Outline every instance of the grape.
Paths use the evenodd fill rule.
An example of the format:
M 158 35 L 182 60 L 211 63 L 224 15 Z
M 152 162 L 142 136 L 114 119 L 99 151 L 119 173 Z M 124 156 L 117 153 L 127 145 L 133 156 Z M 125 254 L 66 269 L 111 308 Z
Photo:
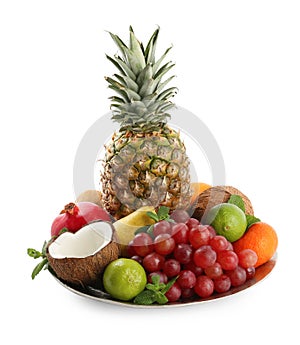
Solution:
M 213 280 L 208 277 L 204 275 L 200 275 L 202 276 L 197 277 L 195 287 L 194 285 L 194 290 L 198 296 L 202 297 L 203 298 L 209 297 L 213 292 L 214 290 L 214 284 Z
M 159 283 L 165 283 L 165 285 L 168 281 L 168 277 L 163 272 L 159 271 L 154 271 L 156 272 L 150 272 L 152 273 L 148 274 L 147 279 L 148 283 L 153 283 L 152 278 L 153 276 L 158 275 L 159 275 L 160 279 Z
M 193 254 L 192 247 L 188 244 L 181 243 L 176 245 L 173 254 L 175 259 L 179 261 L 181 264 L 185 264 L 189 263 L 192 259 L 192 252 Z
M 180 286 L 182 288 L 193 288 L 195 285 L 196 281 L 196 277 L 194 273 L 192 271 L 188 270 L 184 270 L 182 271 L 181 271 L 177 280 L 177 282 Z
M 143 258 L 137 255 L 134 255 L 130 258 L 136 261 L 141 264 L 142 264 L 143 260 Z
M 231 270 L 227 272 L 227 274 L 229 277 L 231 281 L 232 286 L 239 286 L 245 283 L 247 277 L 246 270 L 243 268 L 239 266 L 238 266 L 233 270 Z
M 157 237 L 158 235 L 168 233 L 166 234 L 171 234 L 172 230 L 171 223 L 165 220 L 162 220 L 155 224 L 154 223 L 153 229 L 153 233 L 154 237 Z
M 165 261 L 165 258 L 161 255 L 155 252 L 153 252 L 144 257 L 142 264 L 146 271 L 151 272 L 160 271 L 162 268 Z
M 210 238 L 214 238 L 212 237 L 216 236 L 216 232 L 214 228 L 213 227 L 209 225 L 205 225 L 209 231 L 210 233 Z
M 181 297 L 184 299 L 189 299 L 193 297 L 194 295 L 194 289 L 192 288 L 181 288 Z
M 150 235 L 145 233 L 139 233 L 134 237 L 133 242 L 134 250 L 137 255 L 144 257 L 149 254 L 153 252 L 153 243 L 152 239 Z
M 205 246 L 202 246 L 195 251 L 193 256 L 193 260 L 195 264 L 203 269 L 207 268 L 207 267 L 211 266 L 215 263 L 217 256 L 216 252 L 209 246 L 207 245 L 203 245 Z
M 170 218 L 174 220 L 177 223 L 186 223 L 190 218 L 189 214 L 184 210 L 183 210 L 178 209 L 174 210 L 170 216 Z
M 167 255 L 173 252 L 173 251 L 175 247 L 175 241 L 171 236 L 170 234 L 161 234 L 154 238 L 154 248 L 157 253 L 163 255 Z
M 165 295 L 168 299 L 169 302 L 173 302 L 178 301 L 181 295 L 181 289 L 178 283 L 176 281 L 165 294 Z
M 221 276 L 215 279 L 214 280 L 214 288 L 216 292 L 221 293 L 226 292 L 230 289 L 231 285 L 231 281 L 229 277 L 227 275 L 223 274 Z
M 217 235 L 218 236 L 214 236 L 211 240 L 210 238 L 209 245 L 217 252 L 222 251 L 227 249 L 228 245 L 228 243 L 227 239 L 223 236 Z
M 197 227 L 200 223 L 197 219 L 193 218 L 190 218 L 186 223 L 186 224 L 190 230 L 193 228 Z
M 199 226 L 190 230 L 189 235 L 189 241 L 193 248 L 197 249 L 203 245 L 207 245 L 209 243 L 210 237 L 210 233 L 206 226 L 202 226 L 204 225 L 199 225 Z
M 223 274 L 223 271 L 221 265 L 217 262 L 216 261 L 213 265 L 208 267 L 204 270 L 206 275 L 210 278 L 213 279 L 215 279 L 219 277 Z
M 233 251 L 233 246 L 231 242 L 229 240 L 228 243 L 226 250 L 230 250 Z
M 127 255 L 128 257 L 132 257 L 132 256 L 136 255 L 135 249 L 134 247 L 133 240 L 132 240 L 128 243 L 127 248 Z
M 254 267 L 258 259 L 256 252 L 250 249 L 244 249 L 238 253 L 239 265 L 244 268 Z
M 168 277 L 174 277 L 178 275 L 181 269 L 180 263 L 176 260 L 174 259 L 169 259 L 165 261 L 163 265 L 163 271 L 167 276 Z
M 220 264 L 223 270 L 233 270 L 237 267 L 238 263 L 238 257 L 236 253 L 230 250 L 226 250 L 224 251 L 218 252 L 217 256 L 217 260 Z
M 190 270 L 197 276 L 202 275 L 203 273 L 203 269 L 201 267 L 194 265 L 196 264 L 192 261 L 190 261 L 190 262 L 184 265 L 184 269 Z
M 183 223 L 178 223 L 172 227 L 172 236 L 174 239 L 176 243 L 188 243 L 188 235 L 189 229 L 187 225 Z
M 255 275 L 255 271 L 256 271 L 254 267 L 248 267 L 250 268 L 246 268 L 246 272 L 247 280 L 253 278 Z

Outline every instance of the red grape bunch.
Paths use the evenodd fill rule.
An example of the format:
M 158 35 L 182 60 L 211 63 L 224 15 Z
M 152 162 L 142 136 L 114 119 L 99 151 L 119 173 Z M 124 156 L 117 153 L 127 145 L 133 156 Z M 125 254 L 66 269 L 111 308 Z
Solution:
M 142 232 L 137 234 L 128 246 L 128 256 L 142 264 L 148 275 L 148 281 L 152 282 L 152 275 L 160 275 L 160 282 L 167 283 L 171 278 L 178 277 L 166 294 L 169 302 L 192 300 L 196 298 L 206 298 L 214 294 L 225 293 L 232 287 L 240 286 L 255 276 L 255 265 L 258 258 L 254 250 L 246 249 L 236 254 L 231 243 L 224 237 L 216 234 L 215 230 L 210 225 L 203 225 L 196 219 L 190 218 L 187 212 L 182 210 L 175 210 L 170 217 L 173 221 L 162 220 L 153 225 L 152 233 Z

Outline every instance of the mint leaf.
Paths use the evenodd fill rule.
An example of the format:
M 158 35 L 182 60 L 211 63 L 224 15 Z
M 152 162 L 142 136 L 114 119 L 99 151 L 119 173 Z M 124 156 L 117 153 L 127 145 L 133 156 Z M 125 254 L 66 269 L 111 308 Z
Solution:
M 35 259 L 39 258 L 43 258 L 43 259 L 33 270 L 31 276 L 33 280 L 36 276 L 43 268 L 46 269 L 48 268 L 48 260 L 46 256 L 46 250 L 48 242 L 46 241 L 45 241 L 41 252 L 36 250 L 32 248 L 28 248 L 27 250 L 27 254 L 31 257 Z
M 164 294 L 172 287 L 176 280 L 177 280 L 178 276 L 177 276 L 173 278 L 166 284 L 165 285 L 164 289 L 163 287 L 161 291 Z
M 138 229 L 134 232 L 135 235 L 141 233 L 145 232 L 144 233 L 148 232 L 148 230 L 150 226 L 148 224 L 147 226 L 143 226 Z
M 68 228 L 65 227 L 63 228 L 59 231 L 59 235 L 63 234 L 64 232 L 68 232 L 69 231 Z
M 145 213 L 149 216 L 147 217 L 149 217 L 155 221 L 156 222 L 160 221 L 159 220 L 159 219 L 156 213 L 148 211 L 148 212 Z
M 148 290 L 144 290 L 135 297 L 133 301 L 134 304 L 146 305 L 150 305 L 154 303 L 156 300 L 156 292 L 154 291 Z
M 152 282 L 153 284 L 158 286 L 160 282 L 160 276 L 157 274 L 156 274 L 152 276 Z
M 31 257 L 35 259 L 42 257 L 43 257 L 43 254 L 40 252 L 32 248 L 28 248 L 27 250 L 27 254 Z
M 252 225 L 255 223 L 260 222 L 261 220 L 253 215 L 246 214 L 248 215 L 246 215 L 247 225 L 247 229 Z
M 161 283 L 160 282 L 160 276 L 158 275 L 154 275 L 153 274 L 152 279 L 153 284 L 150 283 L 146 284 L 145 289 L 141 293 L 136 296 L 133 302 L 136 304 L 149 305 L 153 303 L 164 304 L 168 302 L 168 298 L 165 295 L 165 294 L 175 282 L 178 276 L 170 280 L 167 284 Z
M 154 225 L 153 224 L 149 226 L 146 232 L 147 233 L 151 236 L 155 237 L 154 236 L 153 233 Z
M 49 242 L 45 241 L 44 242 L 42 249 L 42 253 L 43 257 L 46 257 L 46 251 L 48 243 Z
M 160 207 L 157 212 L 157 217 L 158 215 L 159 220 L 164 220 L 169 218 L 169 211 L 170 209 L 168 207 L 164 206 L 160 206 Z
M 227 203 L 236 205 L 238 207 L 244 212 L 245 212 L 245 205 L 243 199 L 238 195 L 231 195 L 231 196 L 228 201 Z
M 161 292 L 157 292 L 156 295 L 156 302 L 161 305 L 164 304 L 166 304 L 168 302 L 168 298 Z
M 47 258 L 44 258 L 34 269 L 31 276 L 33 280 L 35 278 L 37 274 L 41 271 L 48 262 Z

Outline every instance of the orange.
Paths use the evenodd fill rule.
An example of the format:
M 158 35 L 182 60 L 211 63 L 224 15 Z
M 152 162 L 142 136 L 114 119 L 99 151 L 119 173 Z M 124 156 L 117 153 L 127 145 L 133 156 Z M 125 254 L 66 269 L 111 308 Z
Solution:
M 200 194 L 206 190 L 212 187 L 211 186 L 211 185 L 201 182 L 195 182 L 191 183 L 191 188 L 193 193 L 191 199 L 191 203 L 193 204 L 197 199 Z
M 275 253 L 278 245 L 278 238 L 276 233 L 274 229 L 269 225 L 263 222 L 258 222 L 249 227 L 244 236 L 235 242 L 233 244 L 234 251 L 238 253 L 239 252 L 244 249 L 251 249 L 256 252 L 258 259 L 255 268 L 265 263 L 270 260 Z

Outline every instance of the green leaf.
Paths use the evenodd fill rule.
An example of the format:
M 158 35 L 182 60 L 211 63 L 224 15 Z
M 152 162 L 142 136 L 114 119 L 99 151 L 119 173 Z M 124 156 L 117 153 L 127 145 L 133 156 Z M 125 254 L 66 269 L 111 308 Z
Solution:
M 159 285 L 160 281 L 160 277 L 157 273 L 156 275 L 153 275 L 152 278 L 152 283 L 155 285 Z
M 42 249 L 42 253 L 43 257 L 46 257 L 46 251 L 48 243 L 49 242 L 45 241 L 44 242 Z
M 115 67 L 117 67 L 117 68 L 121 73 L 122 75 L 126 75 L 126 74 L 120 65 L 116 60 L 111 57 L 107 55 L 106 54 L 106 58 L 111 62 L 112 62 Z
M 148 284 L 147 283 L 145 287 L 147 290 L 156 291 L 154 292 L 159 291 L 159 286 L 149 283 Z
M 237 195 L 231 195 L 231 196 L 228 201 L 229 204 L 233 204 L 240 208 L 244 213 L 245 211 L 245 205 L 243 199 L 242 200 L 241 196 Z
M 148 211 L 146 214 L 152 219 L 156 222 L 160 221 L 159 220 L 159 219 L 156 213 Z
M 111 37 L 122 53 L 123 56 L 126 61 L 127 56 L 126 58 L 126 51 L 125 51 L 128 47 L 126 45 L 118 36 L 113 34 L 114 33 L 109 32 L 109 33 Z
M 135 75 L 125 62 L 119 56 L 115 56 L 115 61 L 119 66 L 120 67 L 119 69 L 121 72 L 121 68 L 125 74 L 133 80 L 135 81 L 136 80 L 136 76 Z
M 147 233 L 151 236 L 153 237 L 154 235 L 153 234 L 154 224 L 153 224 L 149 226 L 146 232 Z
M 31 276 L 33 280 L 36 276 L 43 268 L 48 262 L 47 258 L 44 258 L 34 269 Z
M 158 27 L 153 34 L 150 39 L 147 45 L 145 50 L 145 54 L 146 62 L 149 63 L 154 63 L 155 59 L 155 53 L 157 38 L 159 33 L 159 29 L 161 28 Z
M 161 293 L 165 294 L 173 285 L 177 279 L 179 277 L 177 276 L 175 277 L 169 281 L 161 291 Z
M 157 215 L 159 219 L 160 220 L 164 220 L 168 218 L 169 218 L 169 211 L 170 209 L 168 207 L 164 206 L 160 206 L 160 208 L 158 210 Z
M 64 232 L 68 232 L 69 230 L 69 229 L 65 227 L 63 228 L 59 231 L 59 235 L 63 234 Z
M 155 298 L 156 296 L 156 302 L 161 305 L 164 304 L 166 304 L 168 302 L 168 298 L 161 292 L 157 292 Z
M 42 253 L 32 248 L 28 248 L 27 250 L 27 254 L 31 257 L 33 257 L 35 259 L 42 257 L 43 255 Z
M 156 300 L 156 292 L 154 291 L 148 290 L 144 290 L 134 298 L 133 303 L 136 304 L 145 305 L 149 305 L 153 304 Z
M 127 56 L 132 67 L 134 72 L 136 69 L 136 76 L 146 65 L 145 58 L 140 44 L 133 32 L 133 30 L 130 30 L 130 49 L 134 58 L 133 60 L 130 60 L 132 55 L 127 53 Z
M 255 223 L 260 222 L 261 220 L 253 215 L 246 214 L 248 215 L 246 215 L 247 225 L 247 229 L 252 225 Z
M 148 227 L 148 225 L 146 226 L 141 227 L 134 232 L 135 235 L 140 233 L 144 233 L 148 232 L 149 225 Z
M 162 62 L 168 53 L 172 48 L 172 46 L 168 47 L 170 48 L 167 48 L 163 55 L 157 60 L 153 66 L 153 73 L 156 73 L 158 70 Z M 169 62 L 164 66 L 166 66 L 171 62 Z M 164 73 L 165 74 L 167 71 Z

